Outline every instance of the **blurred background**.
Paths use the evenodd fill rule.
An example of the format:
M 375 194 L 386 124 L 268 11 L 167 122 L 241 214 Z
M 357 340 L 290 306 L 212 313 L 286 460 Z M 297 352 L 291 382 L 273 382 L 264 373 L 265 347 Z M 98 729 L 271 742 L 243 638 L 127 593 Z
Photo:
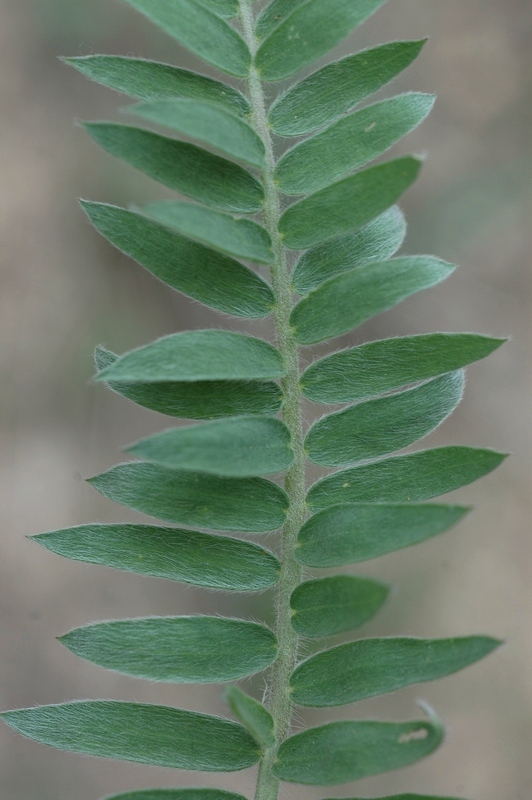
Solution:
M 137 521 L 141 518 L 100 497 L 84 480 L 121 460 L 124 445 L 173 423 L 90 384 L 92 349 L 100 343 L 120 352 L 179 329 L 225 324 L 223 318 L 165 288 L 93 232 L 76 204 L 76 196 L 118 203 L 171 196 L 165 190 L 99 151 L 72 120 L 116 118 L 116 109 L 129 101 L 89 82 L 57 60 L 57 56 L 106 52 L 156 58 L 200 69 L 206 68 L 117 0 L 107 0 L 0 0 L 0 263 L 2 286 L 0 305 L 2 445 L 0 452 L 0 705 L 1 709 L 98 697 L 174 704 L 186 708 L 227 714 L 220 687 L 173 687 L 124 678 L 76 658 L 54 639 L 69 629 L 99 619 L 196 612 L 242 614 L 270 621 L 270 596 L 229 596 L 62 560 L 24 538 L 30 534 L 90 521 Z M 471 367 L 463 405 L 428 444 L 459 443 L 511 451 L 513 457 L 489 477 L 448 497 L 477 507 L 457 529 L 426 544 L 365 564 L 358 570 L 394 584 L 393 599 L 362 635 L 445 636 L 486 632 L 507 640 L 504 647 L 479 665 L 446 679 L 334 712 L 334 717 L 416 718 L 420 696 L 439 710 L 449 730 L 446 745 L 431 758 L 403 771 L 327 790 L 284 785 L 284 798 L 375 797 L 408 791 L 483 800 L 523 800 L 530 797 L 532 714 L 532 602 L 530 366 L 530 243 L 531 211 L 532 5 L 526 0 L 394 0 L 334 52 L 335 57 L 393 39 L 431 37 L 420 58 L 386 93 L 412 89 L 437 93 L 439 99 L 431 118 L 394 151 L 429 153 L 421 179 L 402 202 L 409 219 L 408 252 L 435 252 L 462 267 L 446 284 L 413 298 L 334 344 L 344 346 L 390 335 L 469 330 L 513 338 L 490 358 Z M 70 755 L 38 745 L 0 727 L 1 796 L 7 800 L 91 800 L 116 792 L 151 786 L 203 785 L 237 790 L 252 797 L 254 770 L 222 776 L 177 772 Z M 266 336 L 264 323 L 232 326 Z M 317 724 L 329 715 L 318 711 L 300 717 Z M 246 685 L 261 696 L 261 678 Z

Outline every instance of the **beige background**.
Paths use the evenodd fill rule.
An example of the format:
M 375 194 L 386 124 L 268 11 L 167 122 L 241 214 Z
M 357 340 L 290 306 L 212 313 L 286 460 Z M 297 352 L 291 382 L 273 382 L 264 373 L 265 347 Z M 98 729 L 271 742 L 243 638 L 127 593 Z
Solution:
M 172 60 L 195 68 L 200 65 L 118 2 L 99 0 L 0 0 L 0 197 L 2 446 L 0 451 L 2 535 L 0 539 L 0 708 L 10 708 L 87 697 L 174 703 L 186 708 L 226 713 L 219 688 L 179 688 L 125 679 L 75 658 L 53 638 L 78 625 L 104 618 L 192 612 L 246 614 L 269 620 L 269 597 L 230 597 L 65 561 L 24 539 L 25 535 L 87 521 L 139 520 L 101 497 L 82 480 L 122 459 L 121 447 L 169 422 L 90 385 L 91 349 L 100 342 L 121 351 L 169 332 L 225 322 L 162 286 L 92 233 L 75 202 L 76 195 L 116 202 L 168 196 L 164 190 L 101 153 L 72 122 L 72 118 L 105 119 L 127 100 L 89 83 L 57 60 L 56 55 L 113 52 Z M 335 54 L 339 55 L 395 38 L 432 37 L 421 58 L 393 88 L 435 91 L 440 97 L 431 119 L 396 150 L 430 153 L 419 184 L 404 198 L 410 224 L 408 247 L 413 252 L 434 251 L 462 267 L 445 285 L 412 299 L 339 342 L 343 345 L 389 335 L 442 330 L 472 330 L 514 337 L 512 342 L 471 370 L 463 406 L 429 442 L 486 445 L 514 452 L 499 471 L 452 497 L 478 507 L 458 529 L 425 545 L 370 563 L 360 570 L 395 584 L 393 600 L 363 634 L 447 635 L 484 632 L 506 638 L 507 645 L 480 665 L 442 681 L 336 711 L 333 715 L 406 719 L 419 713 L 414 701 L 420 696 L 438 708 L 449 728 L 448 742 L 436 755 L 408 770 L 328 790 L 285 786 L 282 796 L 297 798 L 372 796 L 409 791 L 492 800 L 524 800 L 530 797 L 532 712 L 532 569 L 529 519 L 531 510 L 530 373 L 530 142 L 532 5 L 526 0 L 394 0 Z M 72 756 L 29 742 L 2 728 L 0 732 L 1 797 L 7 800 L 87 800 L 138 787 L 198 784 L 234 788 L 252 797 L 254 771 L 225 776 L 188 774 Z M 266 327 L 256 323 L 246 329 L 264 334 Z M 306 718 L 321 721 L 328 715 L 317 711 Z

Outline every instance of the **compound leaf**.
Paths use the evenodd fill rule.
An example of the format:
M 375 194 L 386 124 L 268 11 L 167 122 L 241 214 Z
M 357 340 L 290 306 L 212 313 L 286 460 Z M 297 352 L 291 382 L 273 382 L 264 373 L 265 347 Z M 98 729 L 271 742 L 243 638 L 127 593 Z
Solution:
M 431 256 L 407 256 L 363 265 L 329 279 L 305 297 L 293 308 L 290 319 L 296 341 L 301 344 L 310 345 L 346 333 L 377 314 L 382 313 L 413 294 L 436 285 L 447 278 L 456 269 L 453 265 Z
M 343 403 L 370 397 L 447 372 L 458 369 L 487 356 L 507 340 L 475 334 L 463 333 L 432 333 L 375 341 L 338 352 L 315 362 L 304 372 L 301 382 L 303 392 L 309 399 L 326 403 Z
M 154 132 L 131 126 L 104 122 L 100 123 L 84 123 L 85 130 L 107 152 L 143 172 L 156 181 L 187 196 L 213 207 L 232 212 L 254 213 L 262 208 L 264 194 L 261 184 L 243 167 L 193 144 L 162 136 Z
M 242 334 L 223 330 L 208 329 L 197 331 L 187 331 L 167 336 L 125 354 L 95 375 L 95 380 L 115 382 L 136 382 L 147 383 L 175 381 L 187 382 L 206 381 L 237 381 L 283 377 L 284 370 L 279 352 L 266 341 Z
M 149 463 L 128 463 L 118 465 L 108 471 L 88 480 L 104 496 L 127 507 L 158 518 L 179 524 L 192 525 L 218 530 L 264 532 L 277 529 L 284 523 L 288 504 L 288 499 L 282 489 L 275 484 L 260 478 L 226 478 L 195 472 L 172 470 Z
M 268 315 L 274 302 L 274 296 L 270 287 L 262 278 L 239 262 L 188 238 L 140 214 L 114 206 L 84 201 L 82 205 L 90 220 L 101 234 L 122 252 L 131 257 L 158 278 L 173 288 L 207 305 L 235 316 L 256 318 Z
M 247 77 L 251 58 L 248 48 L 241 36 L 219 16 L 211 11 L 214 5 L 213 0 L 201 4 L 192 0 L 125 0 L 126 3 L 142 13 L 150 20 L 200 58 L 233 76 L 240 77 Z M 222 9 L 225 13 L 228 8 L 227 0 L 222 0 Z M 235 7 L 232 2 L 229 7 Z M 215 5 L 220 8 L 218 1 Z
M 276 81 L 292 75 L 328 51 L 377 10 L 386 0 L 359 0 L 355 3 L 350 0 L 328 0 L 327 5 L 321 0 L 307 0 L 307 2 L 296 2 L 294 10 L 288 14 L 284 11 L 282 20 L 262 43 L 256 55 L 256 64 L 263 80 Z
M 308 133 L 333 121 L 386 84 L 415 60 L 426 40 L 391 42 L 356 54 L 326 65 L 279 96 L 270 109 L 269 120 L 274 132 L 284 136 L 297 136 Z
M 234 714 L 263 749 L 267 749 L 275 745 L 276 740 L 274 733 L 274 721 L 272 716 L 263 705 L 253 698 L 249 696 L 233 685 L 226 692 L 226 697 L 230 707 Z
M 365 502 L 379 503 L 386 502 L 414 502 L 430 499 L 462 487 L 492 472 L 507 456 L 492 450 L 459 446 L 448 446 L 389 458 L 338 472 L 319 481 L 312 486 L 308 494 L 308 501 L 313 511 L 342 503 Z
M 280 189 L 286 194 L 295 195 L 308 194 L 327 186 L 355 169 L 363 166 L 383 153 L 422 122 L 431 111 L 435 99 L 433 95 L 417 93 L 409 93 L 376 103 L 341 119 L 326 129 L 296 145 L 284 154 L 276 167 L 276 176 Z
M 159 681 L 189 683 L 223 682 L 244 677 L 265 669 L 276 658 L 277 642 L 273 633 L 263 625 L 247 621 L 205 616 L 185 617 L 156 617 L 98 623 L 78 628 L 58 639 L 75 654 L 103 667 L 136 677 Z
M 403 243 L 406 233 L 406 222 L 404 216 L 398 207 L 394 206 L 353 234 L 331 240 L 307 251 L 300 257 L 292 273 L 291 280 L 295 291 L 302 295 L 306 295 L 325 281 L 340 273 L 346 272 L 364 263 L 383 261 L 393 256 Z
M 410 638 L 367 639 L 340 645 L 312 656 L 300 664 L 293 673 L 290 682 L 292 700 L 300 705 L 318 707 L 333 706 L 356 702 L 371 697 L 391 692 L 416 683 L 434 680 L 454 673 L 481 659 L 502 643 L 485 635 L 456 638 L 433 640 Z
M 341 466 L 361 460 L 377 458 L 412 444 L 432 431 L 449 416 L 461 400 L 464 386 L 464 374 L 462 370 L 434 378 L 414 388 L 395 394 L 361 403 L 325 417 L 312 426 L 305 440 L 305 446 L 310 458 L 317 463 L 327 466 Z
M 418 543 L 441 533 L 453 526 L 468 512 L 469 508 L 447 505 L 427 504 L 347 503 L 340 505 L 333 505 L 317 513 L 305 522 L 299 533 L 296 559 L 307 566 L 318 567 L 339 566 L 366 561 Z
M 407 156 L 368 168 L 333 184 L 289 206 L 280 219 L 279 229 L 283 236 L 284 244 L 290 249 L 305 249 L 336 237 L 356 231 L 394 204 L 403 193 L 415 180 L 421 167 L 421 159 L 411 156 Z
M 313 638 L 332 635 L 357 628 L 372 618 L 379 610 L 388 596 L 389 588 L 380 582 L 367 578 L 345 575 L 338 575 L 307 581 L 300 584 L 291 595 L 290 602 L 293 614 L 292 625 L 299 635 Z
M 184 98 L 215 103 L 241 116 L 246 116 L 249 112 L 249 103 L 241 93 L 232 87 L 203 75 L 168 64 L 142 59 L 111 55 L 91 55 L 80 57 L 62 59 L 89 78 L 105 86 L 140 100 L 151 100 L 171 98 Z
M 241 725 L 222 718 L 163 706 L 111 701 L 80 701 L 63 704 L 45 706 L 1 713 L 0 717 L 12 728 L 26 737 L 62 750 L 152 765 L 204 771 L 234 771 L 253 766 L 260 758 L 260 751 L 251 736 Z
M 442 742 L 444 734 L 442 727 L 437 721 L 415 721 L 398 723 L 362 720 L 334 722 L 310 729 L 289 738 L 280 747 L 277 761 L 272 771 L 282 780 L 310 785 L 333 785 L 367 777 L 409 765 L 433 752 Z
M 287 427 L 281 420 L 267 417 L 248 416 L 215 421 L 199 425 L 171 429 L 142 440 L 129 447 L 127 451 L 145 460 L 171 468 L 200 471 L 218 475 L 237 477 L 250 477 L 280 472 L 287 469 L 293 461 L 293 453 L 290 446 L 290 434 Z
M 273 259 L 270 236 L 264 228 L 256 223 L 245 218 L 239 218 L 205 207 L 185 202 L 175 201 L 152 202 L 141 207 L 141 211 L 164 225 L 173 228 L 186 236 L 193 238 L 235 257 L 267 264 L 271 263 Z
M 199 140 L 238 160 L 244 161 L 254 166 L 262 167 L 264 160 L 264 145 L 253 129 L 242 119 L 216 104 L 195 99 L 164 99 L 137 104 L 125 110 L 150 121 L 170 128 L 182 134 Z
M 197 531 L 148 525 L 120 524 L 91 524 L 40 534 L 31 538 L 50 551 L 73 560 L 112 567 L 143 575 L 173 580 L 214 589 L 240 591 L 258 591 L 274 585 L 279 580 L 280 564 L 276 557 L 267 550 L 250 542 Z

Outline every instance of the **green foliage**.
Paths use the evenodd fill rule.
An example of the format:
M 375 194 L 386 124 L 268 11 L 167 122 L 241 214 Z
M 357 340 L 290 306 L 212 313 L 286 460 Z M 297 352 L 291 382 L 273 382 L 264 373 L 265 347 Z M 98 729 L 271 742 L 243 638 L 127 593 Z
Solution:
M 87 77 L 142 102 L 127 109 L 143 120 L 170 129 L 171 137 L 140 127 L 104 122 L 84 123 L 84 128 L 102 148 L 183 197 L 125 209 L 86 200 L 82 205 L 93 225 L 115 246 L 172 288 L 217 311 L 251 320 L 266 318 L 275 328 L 276 346 L 256 336 L 221 328 L 176 332 L 119 356 L 103 347 L 96 348 L 96 380 L 143 408 L 200 423 L 157 431 L 129 447 L 133 459 L 89 480 L 104 496 L 127 507 L 185 528 L 148 524 L 87 524 L 33 536 L 43 547 L 66 558 L 218 590 L 248 592 L 275 587 L 277 608 L 274 630 L 257 621 L 196 615 L 107 621 L 78 628 L 59 639 L 72 652 L 102 667 L 149 680 L 198 683 L 234 681 L 268 669 L 263 704 L 234 685 L 226 690 L 227 705 L 238 722 L 174 708 L 115 701 L 84 701 L 2 713 L 3 721 L 24 735 L 59 749 L 180 769 L 225 772 L 260 764 L 256 800 L 276 800 L 280 780 L 312 785 L 340 784 L 406 766 L 431 753 L 443 740 L 442 724 L 429 709 L 427 721 L 397 722 L 345 719 L 292 733 L 293 704 L 319 707 L 346 704 L 454 673 L 493 651 L 500 643 L 484 635 L 435 640 L 406 637 L 349 640 L 299 661 L 298 637 L 316 639 L 354 630 L 379 613 L 390 588 L 376 579 L 349 574 L 303 575 L 303 567 L 320 569 L 351 565 L 420 543 L 451 528 L 469 511 L 466 507 L 424 502 L 468 484 L 499 466 L 505 455 L 489 450 L 455 445 L 396 454 L 434 431 L 461 401 L 466 366 L 498 349 L 503 340 L 472 333 L 426 333 L 358 344 L 315 360 L 305 349 L 306 369 L 300 375 L 298 346 L 327 342 L 449 276 L 455 267 L 432 256 L 396 255 L 407 233 L 403 214 L 394 204 L 418 176 L 422 160 L 410 155 L 370 165 L 425 118 L 434 103 L 431 95 L 410 92 L 354 109 L 406 68 L 421 51 L 424 41 L 391 42 L 324 65 L 265 102 L 276 88 L 263 85 L 292 76 L 322 56 L 381 6 L 384 0 L 276 0 L 259 8 L 249 0 L 124 0 L 201 59 L 236 78 L 248 78 L 245 94 L 224 80 L 144 59 L 101 55 L 64 59 Z M 134 791 L 107 800 L 245 800 L 242 796 L 216 789 L 181 788 Z M 263 534 L 283 528 L 282 545 L 271 548 L 222 533 Z M 302 425 L 302 396 L 320 405 L 315 424 Z M 327 475 L 307 486 L 309 460 L 330 469 Z M 405 793 L 380 800 L 439 800 Z M 276 137 L 304 137 L 288 149 Z M 271 284 L 259 274 L 260 265 L 270 266 Z
M 274 634 L 266 627 L 250 622 L 214 617 L 197 616 L 193 617 L 171 617 L 125 620 L 95 624 L 79 628 L 61 637 L 60 641 L 74 653 L 94 663 L 125 674 L 157 681 L 206 683 L 234 680 L 265 669 L 275 659 L 277 644 Z

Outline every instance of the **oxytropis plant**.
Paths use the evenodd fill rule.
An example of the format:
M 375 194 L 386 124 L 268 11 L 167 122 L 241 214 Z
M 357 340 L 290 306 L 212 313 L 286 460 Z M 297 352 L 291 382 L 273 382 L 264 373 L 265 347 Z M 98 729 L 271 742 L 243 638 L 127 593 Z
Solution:
M 141 59 L 99 55 L 66 60 L 88 77 L 140 101 L 128 110 L 146 123 L 168 129 L 168 135 L 132 124 L 88 123 L 85 130 L 105 150 L 193 201 L 163 201 L 130 210 L 96 202 L 82 202 L 93 225 L 113 244 L 175 290 L 227 315 L 227 328 L 178 332 L 120 356 L 98 347 L 96 379 L 135 403 L 166 415 L 200 422 L 166 430 L 130 446 L 134 459 L 90 480 L 104 496 L 175 526 L 143 524 L 89 524 L 35 536 L 39 544 L 65 557 L 224 591 L 250 592 L 276 588 L 275 629 L 253 621 L 212 616 L 155 617 L 90 624 L 61 637 L 64 645 L 83 658 L 131 676 L 167 682 L 226 683 L 266 670 L 267 689 L 262 703 L 232 685 L 225 696 L 236 721 L 177 708 L 104 700 L 81 701 L 2 713 L 4 721 L 18 732 L 48 745 L 85 754 L 191 770 L 229 772 L 259 764 L 256 791 L 258 800 L 276 800 L 280 782 L 320 785 L 340 784 L 406 766 L 434 751 L 443 739 L 442 725 L 429 707 L 424 718 L 406 722 L 342 719 L 307 729 L 294 729 L 293 708 L 341 706 L 453 673 L 485 656 L 500 643 L 483 635 L 432 640 L 408 637 L 360 638 L 332 646 L 326 638 L 354 630 L 372 617 L 386 600 L 388 588 L 378 581 L 344 572 L 320 577 L 319 569 L 352 565 L 427 540 L 456 524 L 468 509 L 429 501 L 490 473 L 505 456 L 489 450 L 454 445 L 396 454 L 431 433 L 462 399 L 465 365 L 489 355 L 503 340 L 467 333 L 431 333 L 369 342 L 328 354 L 300 370 L 301 355 L 309 362 L 309 345 L 331 341 L 417 292 L 436 285 L 450 275 L 454 267 L 432 256 L 395 256 L 405 237 L 405 220 L 395 203 L 417 176 L 422 162 L 410 155 L 367 166 L 426 118 L 434 101 L 429 94 L 407 93 L 355 108 L 406 68 L 419 54 L 424 41 L 394 41 L 329 63 L 275 94 L 275 89 L 320 58 L 382 5 L 385 0 L 275 0 L 266 6 L 246 0 L 125 0 L 196 55 L 234 79 L 231 84 L 174 66 Z M 119 796 L 124 800 L 242 800 L 241 796 L 214 788 L 144 790 Z M 231 329 L 231 318 L 261 319 L 272 316 L 276 344 Z M 306 431 L 301 415 L 304 397 L 326 412 Z M 301 641 L 324 638 L 323 648 L 303 660 L 297 651 Z M 257 537 L 281 530 L 272 553 Z M 309 486 L 312 462 L 330 471 Z

